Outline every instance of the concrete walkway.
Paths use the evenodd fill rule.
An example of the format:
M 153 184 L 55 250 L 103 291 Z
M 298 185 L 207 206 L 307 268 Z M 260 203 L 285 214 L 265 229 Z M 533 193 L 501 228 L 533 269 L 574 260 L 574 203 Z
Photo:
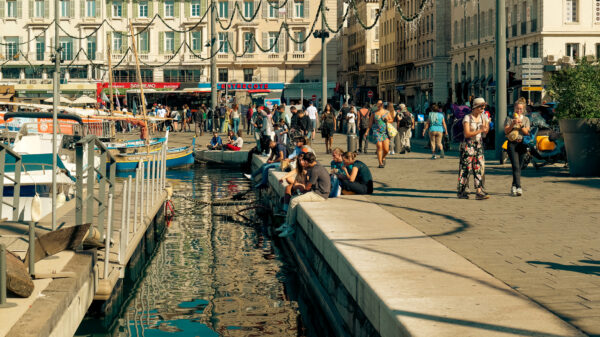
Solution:
M 378 169 L 372 143 L 370 154 L 358 156 L 371 168 L 375 182 L 375 193 L 367 198 L 470 261 L 499 280 L 548 309 L 566 321 L 590 335 L 600 335 L 600 178 L 570 178 L 567 170 L 559 166 L 546 167 L 536 171 L 531 167 L 524 171 L 522 182 L 524 194 L 521 198 L 510 197 L 511 170 L 509 165 L 498 165 L 497 161 L 488 161 L 486 187 L 492 198 L 485 201 L 476 201 L 473 194 L 470 200 L 457 200 L 456 195 L 458 160 L 455 152 L 448 152 L 445 159 L 430 160 L 431 154 L 423 148 L 423 141 L 416 141 L 410 154 L 389 156 L 386 169 Z M 328 164 L 331 157 L 325 154 L 324 142 L 318 134 L 313 145 L 322 164 Z M 345 135 L 336 134 L 333 144 L 345 148 Z M 209 137 L 205 135 L 196 144 L 205 144 Z M 173 134 L 169 137 L 192 137 L 188 134 Z

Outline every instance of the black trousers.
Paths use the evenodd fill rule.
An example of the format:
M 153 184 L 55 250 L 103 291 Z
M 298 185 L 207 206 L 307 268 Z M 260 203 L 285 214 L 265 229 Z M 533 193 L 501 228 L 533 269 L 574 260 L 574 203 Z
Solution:
M 368 130 L 368 128 L 360 128 L 359 131 L 359 151 L 367 151 L 368 147 L 368 141 L 365 135 Z M 364 142 L 364 149 L 363 146 L 363 140 Z
M 521 142 L 512 142 L 508 142 L 507 150 L 508 156 L 511 162 L 513 177 L 513 181 L 511 185 L 521 189 L 521 184 L 520 180 L 521 176 L 521 169 L 525 156 L 524 156 L 527 151 L 527 146 Z
M 340 183 L 343 190 L 351 191 L 357 194 L 362 194 L 360 195 L 368 194 L 372 194 L 373 192 L 373 181 L 371 180 L 365 184 L 364 184 L 357 182 L 351 182 L 350 180 L 346 179 L 340 179 Z

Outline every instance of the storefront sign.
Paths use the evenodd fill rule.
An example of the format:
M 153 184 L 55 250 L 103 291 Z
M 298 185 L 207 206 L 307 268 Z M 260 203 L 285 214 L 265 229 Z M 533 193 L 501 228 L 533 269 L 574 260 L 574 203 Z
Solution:
M 144 89 L 179 89 L 181 82 L 146 82 L 142 84 Z M 136 82 L 114 82 L 112 85 L 113 88 L 124 89 L 139 89 L 140 85 Z M 108 88 L 109 83 L 98 83 L 98 87 L 103 88 Z
M 226 90 L 224 89 L 231 90 L 284 90 L 284 83 L 217 83 L 217 90 Z

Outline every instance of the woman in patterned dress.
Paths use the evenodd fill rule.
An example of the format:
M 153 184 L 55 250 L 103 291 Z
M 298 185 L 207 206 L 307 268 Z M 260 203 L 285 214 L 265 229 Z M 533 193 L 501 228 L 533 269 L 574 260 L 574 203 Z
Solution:
M 372 135 L 375 139 L 376 143 L 377 151 L 376 151 L 379 164 L 379 168 L 385 168 L 385 159 L 389 151 L 389 138 L 387 132 L 387 123 L 392 122 L 392 118 L 388 111 L 384 107 L 382 101 L 377 101 L 378 109 L 375 113 L 371 114 L 370 123 L 370 127 Z

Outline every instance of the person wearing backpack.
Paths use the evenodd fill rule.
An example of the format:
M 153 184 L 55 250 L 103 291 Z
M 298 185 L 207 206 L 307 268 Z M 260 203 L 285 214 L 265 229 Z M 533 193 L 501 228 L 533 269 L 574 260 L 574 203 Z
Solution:
M 360 109 L 358 113 L 358 120 L 359 140 L 359 147 L 358 152 L 367 153 L 368 143 L 367 137 L 369 132 L 370 120 L 371 111 L 368 108 L 368 104 L 364 104 L 363 108 Z M 362 146 L 364 141 L 364 147 Z
M 432 159 L 436 159 L 436 145 L 440 152 L 440 158 L 444 158 L 444 149 L 442 143 L 442 139 L 443 135 L 447 135 L 447 129 L 444 116 L 439 110 L 438 106 L 435 104 L 433 104 L 424 128 L 423 133 L 423 137 L 429 129 L 429 136 L 432 153 Z
M 400 155 L 411 151 L 411 147 L 410 140 L 412 136 L 412 130 L 414 130 L 415 126 L 414 120 L 412 114 L 408 110 L 405 104 L 400 104 L 399 106 L 400 110 L 398 126 L 398 132 L 400 140 L 401 148 Z

